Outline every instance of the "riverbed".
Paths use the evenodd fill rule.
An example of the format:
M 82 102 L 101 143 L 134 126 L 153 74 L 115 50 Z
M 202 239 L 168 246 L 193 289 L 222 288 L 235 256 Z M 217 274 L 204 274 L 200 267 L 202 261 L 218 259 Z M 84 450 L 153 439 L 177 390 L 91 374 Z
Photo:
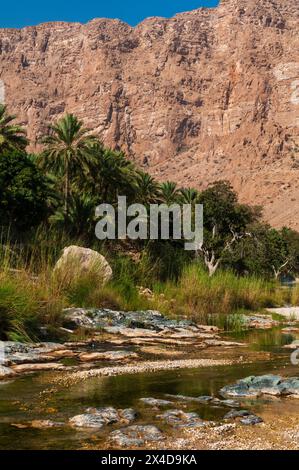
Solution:
M 226 406 L 219 404 L 210 405 L 190 402 L 181 406 L 185 412 L 196 412 L 203 420 L 213 423 L 211 430 L 189 430 L 179 431 L 168 425 L 159 418 L 161 410 L 144 404 L 139 398 L 150 397 L 165 399 L 169 395 L 182 395 L 194 397 L 210 395 L 219 398 L 219 390 L 224 386 L 251 375 L 276 374 L 284 376 L 299 376 L 298 366 L 291 365 L 290 352 L 283 347 L 297 339 L 296 335 L 283 333 L 278 327 L 271 330 L 234 333 L 230 337 L 240 339 L 248 344 L 248 353 L 241 348 L 234 350 L 211 349 L 198 353 L 198 357 L 209 358 L 236 359 L 229 365 L 181 369 L 118 375 L 110 377 L 90 377 L 82 381 L 76 381 L 66 384 L 62 381 L 60 372 L 42 372 L 26 375 L 0 383 L 0 449 L 89 449 L 114 448 L 109 439 L 111 432 L 122 427 L 119 423 L 106 426 L 99 430 L 74 428 L 69 425 L 69 419 L 76 415 L 83 413 L 90 407 L 97 408 L 111 406 L 117 409 L 134 408 L 138 413 L 135 425 L 156 425 L 163 434 L 163 442 L 148 445 L 154 448 L 186 448 L 190 447 L 207 448 L 210 437 L 212 447 L 228 439 L 238 449 L 238 442 L 230 439 L 233 428 L 228 427 L 222 436 L 221 427 L 227 426 L 223 419 L 228 410 Z M 273 426 L 277 415 L 277 422 L 284 421 L 287 429 L 290 418 L 294 421 L 291 426 L 296 427 L 298 418 L 298 437 L 299 435 L 299 400 L 281 399 L 264 397 L 256 400 L 242 400 L 242 406 L 263 418 L 264 424 L 250 427 L 237 426 L 233 435 L 252 437 L 267 434 L 267 426 Z M 46 428 L 33 427 L 32 423 L 42 420 L 54 421 L 61 426 Z M 294 439 L 290 445 L 294 447 Z M 264 443 L 265 448 L 269 445 Z

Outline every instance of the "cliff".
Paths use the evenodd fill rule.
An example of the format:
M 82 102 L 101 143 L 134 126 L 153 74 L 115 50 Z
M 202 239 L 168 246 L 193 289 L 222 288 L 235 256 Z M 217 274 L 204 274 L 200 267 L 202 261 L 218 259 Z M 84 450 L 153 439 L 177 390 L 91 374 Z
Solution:
M 55 120 L 67 111 L 76 113 L 89 126 L 98 132 L 105 144 L 122 149 L 142 167 L 161 180 L 172 179 L 185 186 L 206 187 L 208 183 L 220 179 L 230 179 L 242 201 L 264 205 L 266 219 L 276 226 L 289 225 L 299 230 L 299 154 L 296 149 L 298 143 L 299 111 L 298 0 L 223 0 L 216 9 L 201 9 L 180 14 L 170 19 L 149 18 L 134 28 L 118 20 L 96 19 L 86 24 L 50 23 L 18 30 L 0 29 L 0 98 L 28 129 L 28 137 L 34 142 L 46 128 L 49 121 Z

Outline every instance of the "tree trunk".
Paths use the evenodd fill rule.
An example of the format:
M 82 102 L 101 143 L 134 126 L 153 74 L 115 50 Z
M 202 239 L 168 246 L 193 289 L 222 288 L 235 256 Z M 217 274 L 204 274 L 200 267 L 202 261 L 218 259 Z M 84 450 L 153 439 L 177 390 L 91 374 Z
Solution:
M 68 215 L 69 205 L 69 170 L 68 163 L 66 164 L 65 175 L 65 197 L 64 206 L 65 214 Z
M 206 264 L 208 268 L 209 273 L 209 277 L 212 277 L 215 273 L 218 268 L 220 261 L 219 259 L 216 263 L 210 263 L 212 262 L 206 263 Z
M 209 277 L 212 277 L 215 273 L 220 264 L 221 258 L 219 258 L 216 260 L 214 252 L 210 253 L 212 254 L 206 253 L 205 253 L 204 257 L 204 261 L 209 273 Z

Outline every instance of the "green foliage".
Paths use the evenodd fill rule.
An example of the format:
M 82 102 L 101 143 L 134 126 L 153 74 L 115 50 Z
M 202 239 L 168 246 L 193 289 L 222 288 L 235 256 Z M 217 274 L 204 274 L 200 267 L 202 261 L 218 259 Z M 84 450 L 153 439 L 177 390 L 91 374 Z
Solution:
M 18 151 L 4 151 L 0 156 L 0 213 L 1 225 L 11 226 L 14 229 L 24 231 L 36 226 L 44 220 L 49 213 L 50 200 L 52 196 L 52 192 L 49 181 L 41 172 L 32 159 L 27 155 Z
M 136 202 L 148 206 L 149 204 L 153 204 L 158 203 L 160 194 L 160 187 L 157 181 L 153 177 L 146 173 L 138 171 L 136 175 Z
M 64 205 L 65 213 L 68 213 L 70 189 L 70 182 L 71 178 L 85 171 L 94 158 L 91 150 L 92 146 L 95 141 L 95 137 L 89 134 L 89 130 L 83 127 L 83 122 L 78 120 L 73 114 L 67 114 L 54 125 L 50 126 L 50 134 L 41 140 L 45 147 L 41 155 L 41 163 L 42 167 L 56 175 L 58 179 L 64 179 Z
M 231 259 L 231 266 L 237 271 L 242 274 L 247 273 L 252 273 L 258 276 L 279 278 L 283 274 L 298 272 L 299 262 L 299 234 L 292 230 L 285 228 L 278 230 L 266 225 L 258 223 L 250 227 L 251 236 L 240 241 Z
M 16 116 L 8 114 L 6 105 L 0 104 L 0 151 L 1 153 L 6 150 L 18 150 L 24 151 L 28 143 L 28 142 L 25 136 L 25 132 L 23 128 L 17 124 L 13 124 L 14 119 L 15 121 Z
M 169 205 L 174 204 L 179 202 L 180 194 L 180 189 L 178 188 L 176 183 L 169 181 L 160 184 L 160 196 L 161 202 L 166 204 Z
M 289 291 L 277 289 L 275 284 L 265 280 L 288 273 L 299 273 L 299 234 L 287 228 L 276 230 L 261 222 L 261 209 L 239 203 L 235 192 L 227 181 L 218 181 L 201 192 L 191 188 L 181 188 L 171 180 L 160 184 L 153 177 L 137 168 L 122 152 L 107 148 L 83 126 L 76 116 L 68 114 L 50 127 L 49 134 L 42 138 L 43 149 L 38 158 L 25 154 L 27 142 L 23 128 L 12 123 L 14 116 L 9 116 L 5 107 L 0 104 L 0 214 L 3 231 L 0 242 L 0 337 L 5 338 L 35 338 L 40 336 L 40 326 L 44 325 L 59 337 L 62 308 L 67 306 L 127 309 L 157 308 L 167 314 L 190 317 L 208 323 L 214 314 L 226 328 L 237 329 L 242 317 L 240 313 L 287 302 L 294 304 L 299 302 L 298 288 Z M 154 203 L 175 204 L 191 204 L 202 203 L 204 207 L 204 243 L 195 260 L 193 254 L 183 249 L 183 241 L 167 240 L 100 242 L 94 236 L 96 206 L 104 202 L 116 205 L 118 196 L 127 196 L 127 203 L 142 203 L 149 211 L 149 205 Z M 112 265 L 114 276 L 111 282 L 103 286 L 93 272 L 67 280 L 53 276 L 52 270 L 64 247 L 72 244 L 86 246 L 102 251 Z M 152 298 L 146 298 L 140 294 L 138 285 L 154 290 Z

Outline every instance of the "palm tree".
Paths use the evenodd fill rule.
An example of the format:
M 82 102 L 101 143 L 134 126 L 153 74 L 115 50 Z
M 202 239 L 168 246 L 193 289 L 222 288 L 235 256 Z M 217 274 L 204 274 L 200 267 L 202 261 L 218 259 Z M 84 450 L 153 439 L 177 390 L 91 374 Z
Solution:
M 89 235 L 93 234 L 94 222 L 95 224 L 94 210 L 96 203 L 95 198 L 88 194 L 80 194 L 76 191 L 70 195 L 68 213 L 67 213 L 59 207 L 56 211 L 49 219 L 50 223 L 54 225 L 58 228 L 66 229 L 71 235 L 77 236 L 81 236 L 82 234 Z
M 160 185 L 160 190 L 161 198 L 162 202 L 163 202 L 168 205 L 179 202 L 180 191 L 179 190 L 176 183 L 169 181 L 165 182 Z
M 181 202 L 184 204 L 189 204 L 193 205 L 196 204 L 197 201 L 199 196 L 199 192 L 196 189 L 192 188 L 183 188 L 180 190 L 181 196 Z
M 28 142 L 25 136 L 25 131 L 20 125 L 16 124 L 12 124 L 16 117 L 16 116 L 7 114 L 7 108 L 4 104 L 0 104 L 0 151 L 8 149 L 21 150 L 25 150 Z
M 157 203 L 159 199 L 159 193 L 160 187 L 158 182 L 152 177 L 147 173 L 140 171 L 137 173 L 136 186 L 137 184 L 136 191 L 136 198 L 137 202 L 145 205 Z
M 64 176 L 64 209 L 66 214 L 68 214 L 69 199 L 70 193 L 70 182 L 71 178 L 86 170 L 93 160 L 94 156 L 92 151 L 92 147 L 97 138 L 89 134 L 89 130 L 83 127 L 83 122 L 78 120 L 78 118 L 72 114 L 68 114 L 63 117 L 54 125 L 50 126 L 50 134 L 42 139 L 45 148 L 41 155 L 43 167 L 53 173 L 60 177 Z
M 118 195 L 128 196 L 131 200 L 133 198 L 136 192 L 136 171 L 134 165 L 125 156 L 122 152 L 114 151 L 110 149 L 105 149 L 99 141 L 93 147 L 94 159 L 85 178 L 85 187 L 87 191 L 100 197 L 103 202 L 115 203 Z

